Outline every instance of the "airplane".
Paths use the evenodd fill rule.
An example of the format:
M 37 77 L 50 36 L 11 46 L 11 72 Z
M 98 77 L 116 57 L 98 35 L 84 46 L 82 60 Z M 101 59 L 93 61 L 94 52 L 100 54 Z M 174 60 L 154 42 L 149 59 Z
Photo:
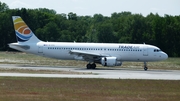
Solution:
M 150 62 L 164 60 L 168 58 L 168 55 L 157 47 L 152 45 L 144 44 L 130 44 L 110 43 L 86 43 L 66 42 L 45 42 L 38 39 L 32 31 L 23 20 L 20 16 L 12 16 L 17 42 L 8 44 L 10 48 L 11 48 L 28 53 L 29 53 L 46 57 L 65 60 L 76 60 L 87 61 L 88 63 L 86 66 L 87 69 L 95 69 L 96 67 L 96 63 L 100 64 L 103 66 L 111 67 L 116 66 L 121 66 L 123 62 L 127 61 L 128 62 L 132 61 L 133 62 L 144 62 L 144 68 L 145 72 L 148 69 L 147 64 L 147 62 Z

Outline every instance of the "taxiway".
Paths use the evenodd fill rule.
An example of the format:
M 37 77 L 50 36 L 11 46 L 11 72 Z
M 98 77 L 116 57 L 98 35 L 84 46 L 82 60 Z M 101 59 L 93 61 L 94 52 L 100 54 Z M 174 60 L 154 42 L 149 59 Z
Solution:
M 80 74 L 50 74 L 32 73 L 8 73 L 0 72 L 0 76 L 20 77 L 39 77 L 58 78 L 95 78 L 114 79 L 143 79 L 160 80 L 180 80 L 180 70 L 154 70 L 149 69 L 148 71 L 144 71 L 143 69 L 134 69 L 116 68 L 98 68 L 94 70 L 87 70 L 86 68 L 78 67 L 66 67 L 60 66 L 56 67 L 46 66 L 30 66 L 24 65 L 6 64 L 0 64 L 0 68 L 9 69 L 23 69 L 42 70 L 52 70 L 65 71 L 76 72 L 80 72 Z

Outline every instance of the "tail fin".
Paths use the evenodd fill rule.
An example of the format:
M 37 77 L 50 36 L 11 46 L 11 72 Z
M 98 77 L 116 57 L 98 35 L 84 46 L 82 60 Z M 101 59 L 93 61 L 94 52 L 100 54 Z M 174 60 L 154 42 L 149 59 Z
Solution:
M 30 42 L 33 43 L 41 41 L 38 39 L 27 25 L 20 16 L 12 16 L 13 21 L 14 25 L 14 27 L 18 43 Z

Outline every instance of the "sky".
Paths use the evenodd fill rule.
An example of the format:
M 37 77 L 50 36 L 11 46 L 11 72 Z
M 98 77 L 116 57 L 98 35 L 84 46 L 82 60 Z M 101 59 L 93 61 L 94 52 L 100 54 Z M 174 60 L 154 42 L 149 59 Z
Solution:
M 76 13 L 79 16 L 85 16 L 87 15 L 92 16 L 95 14 L 101 14 L 104 16 L 111 16 L 111 14 L 115 12 L 119 13 L 121 12 L 128 11 L 134 14 L 141 14 L 144 16 L 146 16 L 151 13 L 156 14 L 157 12 L 160 16 L 164 16 L 164 14 L 172 15 L 173 16 L 180 15 L 180 0 L 0 0 L 1 2 L 6 3 L 9 7 L 10 9 L 21 8 L 28 8 L 32 9 L 37 8 L 44 8 L 53 9 L 59 14 L 63 13 L 67 14 L 70 12 Z

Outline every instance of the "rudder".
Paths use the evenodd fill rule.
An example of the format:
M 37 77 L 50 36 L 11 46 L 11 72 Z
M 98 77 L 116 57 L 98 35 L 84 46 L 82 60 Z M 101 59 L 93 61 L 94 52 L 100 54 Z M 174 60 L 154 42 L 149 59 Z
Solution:
M 15 32 L 18 43 L 31 42 L 37 42 L 41 41 L 38 39 L 27 25 L 20 16 L 12 16 L 13 21 L 14 25 Z

